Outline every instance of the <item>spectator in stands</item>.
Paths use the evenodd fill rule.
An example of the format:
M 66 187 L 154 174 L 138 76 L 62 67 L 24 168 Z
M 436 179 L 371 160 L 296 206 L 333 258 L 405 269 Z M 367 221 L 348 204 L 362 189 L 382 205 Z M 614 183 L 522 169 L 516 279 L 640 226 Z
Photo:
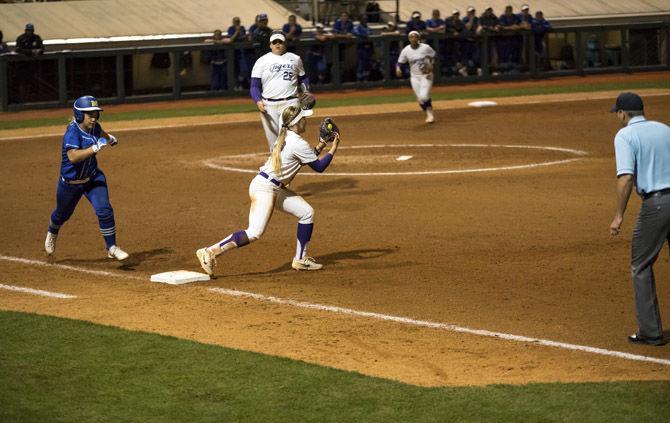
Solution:
M 270 44 L 269 40 L 273 32 L 271 28 L 268 25 L 268 17 L 266 13 L 262 13 L 258 15 L 258 21 L 256 27 L 254 31 L 251 35 L 251 40 L 254 44 L 256 51 L 256 58 L 262 56 L 270 51 Z
M 308 68 L 309 80 L 320 83 L 325 83 L 329 82 L 328 62 L 328 50 L 329 42 L 333 37 L 332 33 L 325 31 L 324 25 L 321 23 L 316 23 L 314 37 L 319 43 L 311 45 L 308 54 Z
M 534 39 L 534 49 L 538 59 L 538 69 L 548 69 L 549 67 L 548 57 L 546 49 L 545 34 L 552 30 L 551 24 L 546 20 L 544 18 L 542 11 L 537 11 L 533 20 L 532 19 L 531 27 Z
M 302 27 L 297 21 L 296 15 L 289 15 L 287 23 L 283 25 L 282 30 L 288 42 L 289 41 L 298 41 L 302 33 Z
M 493 52 L 498 39 L 497 35 L 501 29 L 498 18 L 495 14 L 492 7 L 488 7 L 482 15 L 481 14 L 479 27 L 477 30 L 479 34 L 484 33 L 489 34 L 488 50 L 485 52 L 481 51 L 480 55 L 487 55 L 488 64 L 489 68 L 492 65 L 494 57 Z
M 531 30 L 532 25 L 533 17 L 530 12 L 528 3 L 521 6 L 521 12 L 518 16 L 521 21 L 519 25 L 520 28 L 526 30 Z
M 370 35 L 372 35 L 372 30 L 367 24 L 367 17 L 363 14 L 360 18 L 359 23 L 353 30 L 353 35 L 362 41 L 357 44 L 357 62 L 356 77 L 358 82 L 367 82 L 370 77 L 370 72 L 372 67 L 373 49 L 372 43 L 369 39 Z
M 348 12 L 342 12 L 340 17 L 335 22 L 333 26 L 333 34 L 335 38 L 351 38 L 353 30 L 353 23 L 350 19 Z
M 437 8 L 432 11 L 432 17 L 426 21 L 426 32 L 429 34 L 437 34 L 445 32 L 445 22 L 440 16 L 440 12 Z
M 44 53 L 44 49 L 43 42 L 40 36 L 34 33 L 34 25 L 31 23 L 26 24 L 24 33 L 16 39 L 16 53 L 22 54 L 28 56 L 35 57 Z
M 521 21 L 518 15 L 513 13 L 513 6 L 507 5 L 504 12 L 499 18 L 499 24 L 501 28 L 503 36 L 498 38 L 497 42 L 498 60 L 502 72 L 511 72 L 515 73 L 519 71 L 520 67 L 522 44 L 522 38 L 518 33 Z
M 413 11 L 411 17 L 411 18 L 406 24 L 406 33 L 408 34 L 412 31 L 416 31 L 423 36 L 427 33 L 427 29 L 426 22 L 421 19 L 422 14 L 418 11 Z
M 392 21 L 388 21 L 386 25 L 381 31 L 380 35 L 398 35 L 401 33 L 400 32 L 396 24 Z
M 250 76 L 249 57 L 248 58 L 249 52 L 244 49 L 239 48 L 235 50 L 235 73 L 237 76 L 234 90 L 243 90 L 248 88 Z M 234 17 L 232 20 L 232 24 L 227 31 L 227 36 L 231 43 L 240 43 L 246 41 L 246 32 L 245 27 L 241 25 L 241 21 L 239 17 Z
M 399 56 L 401 48 L 401 45 L 399 41 L 389 41 L 389 62 L 388 75 L 389 79 L 396 79 L 395 71 L 397 60 Z M 401 33 L 398 28 L 394 21 L 388 21 L 386 26 L 381 30 L 381 35 L 400 35 Z M 406 78 L 410 76 L 407 71 L 407 67 L 404 67 L 403 71 L 404 73 L 402 78 Z
M 465 29 L 465 25 L 460 18 L 460 11 L 457 9 L 453 9 L 450 17 L 445 20 L 445 31 L 446 35 L 445 46 L 445 52 L 443 62 L 443 73 L 450 76 L 461 71 L 464 67 L 461 60 L 461 35 Z
M 254 22 L 250 27 L 248 31 L 248 40 L 250 41 L 252 40 L 252 36 L 258 26 L 259 18 L 260 15 L 256 15 L 254 21 Z
M 3 41 L 3 33 L 0 29 L 0 54 L 5 54 L 10 52 L 8 45 Z
M 227 76 L 227 68 L 226 51 L 221 46 L 231 43 L 230 38 L 223 37 L 221 30 L 218 29 L 214 31 L 212 38 L 205 39 L 205 43 L 210 43 L 220 47 L 204 51 L 204 53 L 206 58 L 210 64 L 211 69 L 210 76 L 210 90 L 215 91 L 226 90 L 228 85 Z
M 476 69 L 478 74 L 481 74 L 481 50 L 479 42 L 478 35 L 481 30 L 481 25 L 480 18 L 476 16 L 476 9 L 471 6 L 467 8 L 467 13 L 463 20 L 464 28 L 461 34 L 461 53 L 463 66 L 456 70 L 463 76 L 468 76 L 470 72 Z

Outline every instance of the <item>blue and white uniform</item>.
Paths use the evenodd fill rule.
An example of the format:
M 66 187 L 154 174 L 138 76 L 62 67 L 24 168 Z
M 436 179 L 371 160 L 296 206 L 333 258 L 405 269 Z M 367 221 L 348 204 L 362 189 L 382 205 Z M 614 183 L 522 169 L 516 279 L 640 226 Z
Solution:
M 85 132 L 76 121 L 72 121 L 68 126 L 63 138 L 61 166 L 57 189 L 57 204 L 55 209 L 52 213 L 48 231 L 54 239 L 63 224 L 70 218 L 82 196 L 86 197 L 92 205 L 98 218 L 99 227 L 102 234 L 108 251 L 116 245 L 116 237 L 114 213 L 110 203 L 106 178 L 103 172 L 99 169 L 95 154 L 77 163 L 71 163 L 66 152 L 73 149 L 87 149 L 100 142 L 103 131 L 100 124 L 96 122 L 90 132 Z

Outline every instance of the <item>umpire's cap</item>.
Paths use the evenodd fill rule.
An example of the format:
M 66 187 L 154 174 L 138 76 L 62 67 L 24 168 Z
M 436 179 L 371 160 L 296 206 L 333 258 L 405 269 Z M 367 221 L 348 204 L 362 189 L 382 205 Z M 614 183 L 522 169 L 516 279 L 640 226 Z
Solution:
M 34 25 L 31 23 L 27 23 L 25 26 L 25 30 L 29 30 L 34 31 Z
M 623 92 L 617 97 L 615 105 L 611 108 L 610 112 L 615 112 L 619 110 L 628 111 L 643 111 L 644 109 L 643 102 L 640 96 L 635 93 L 631 92 Z

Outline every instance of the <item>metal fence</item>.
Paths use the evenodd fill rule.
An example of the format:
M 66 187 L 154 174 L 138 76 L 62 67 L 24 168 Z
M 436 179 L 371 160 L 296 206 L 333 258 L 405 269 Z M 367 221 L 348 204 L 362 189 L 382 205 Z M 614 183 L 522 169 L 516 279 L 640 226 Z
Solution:
M 233 96 L 247 96 L 251 69 L 256 57 L 264 53 L 264 48 L 249 42 L 239 42 L 231 45 L 217 46 L 202 43 L 181 45 L 53 52 L 34 58 L 12 55 L 0 56 L 0 106 L 2 111 L 65 106 L 81 95 L 92 94 L 108 103 L 117 103 L 204 97 Z M 670 22 L 654 22 L 645 24 L 562 27 L 541 36 L 529 32 L 503 33 L 483 33 L 470 39 L 434 35 L 425 40 L 437 51 L 439 60 L 435 68 L 435 84 L 456 84 L 482 81 L 539 78 L 561 75 L 581 75 L 596 73 L 670 69 Z M 340 39 L 321 42 L 312 38 L 306 38 L 289 45 L 289 49 L 302 57 L 313 91 L 405 85 L 406 75 L 398 80 L 393 72 L 399 52 L 406 43 L 406 35 L 393 35 L 375 35 L 365 39 Z M 214 56 L 223 64 L 212 64 Z

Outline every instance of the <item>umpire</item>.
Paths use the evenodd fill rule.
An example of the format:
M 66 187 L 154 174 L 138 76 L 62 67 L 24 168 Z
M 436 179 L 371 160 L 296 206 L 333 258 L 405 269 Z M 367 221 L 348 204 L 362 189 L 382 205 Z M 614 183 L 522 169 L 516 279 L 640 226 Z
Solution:
M 609 229 L 612 235 L 619 234 L 625 210 L 634 184 L 638 193 L 643 199 L 636 226 L 633 232 L 631 267 L 638 324 L 638 331 L 628 337 L 629 341 L 636 344 L 663 345 L 667 342 L 664 339 L 657 297 L 653 266 L 666 239 L 670 242 L 670 127 L 662 123 L 646 120 L 642 100 L 636 93 L 626 92 L 619 95 L 611 112 L 615 112 L 623 127 L 617 133 L 614 141 L 617 171 L 617 203 L 616 213 Z

